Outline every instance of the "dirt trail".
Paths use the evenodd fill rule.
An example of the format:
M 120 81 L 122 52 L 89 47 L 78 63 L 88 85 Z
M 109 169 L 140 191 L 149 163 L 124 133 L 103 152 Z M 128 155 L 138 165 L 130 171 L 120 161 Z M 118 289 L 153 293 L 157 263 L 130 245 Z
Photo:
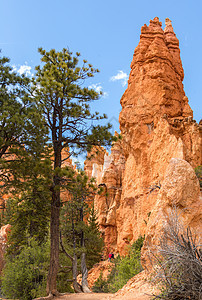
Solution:
M 99 293 L 90 293 L 86 294 L 82 293 L 80 294 L 70 294 L 66 295 L 56 298 L 53 299 L 57 300 L 109 300 L 113 294 Z
M 56 300 L 124 300 L 122 299 L 129 300 L 148 300 L 152 298 L 146 295 L 142 295 L 134 293 L 129 294 L 125 295 L 119 295 L 103 293 L 92 293 L 86 294 L 80 293 L 82 294 L 70 294 L 62 296 L 58 298 L 53 298 Z

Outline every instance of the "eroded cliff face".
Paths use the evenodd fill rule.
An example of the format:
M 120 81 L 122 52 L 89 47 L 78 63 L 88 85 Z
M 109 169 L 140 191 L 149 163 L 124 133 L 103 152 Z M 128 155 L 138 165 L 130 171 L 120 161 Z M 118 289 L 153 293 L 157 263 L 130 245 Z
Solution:
M 86 173 L 89 178 L 93 177 L 96 178 L 97 183 L 98 185 L 101 183 L 104 166 L 105 161 L 107 161 L 108 154 L 106 150 L 102 147 L 94 146 L 96 147 L 93 147 L 91 152 L 89 154 L 88 152 L 87 158 L 84 163 L 84 169 Z
M 111 251 L 117 251 L 122 254 L 126 253 L 127 244 L 136 240 L 139 235 L 146 235 L 150 232 L 149 223 L 152 211 L 156 206 L 159 200 L 166 173 L 172 158 L 183 160 L 195 167 L 202 164 L 202 126 L 193 121 L 193 114 L 185 94 L 182 81 L 184 74 L 180 57 L 179 42 L 175 34 L 170 20 L 166 18 L 166 25 L 164 31 L 158 18 L 153 18 L 149 26 L 145 25 L 141 28 L 140 42 L 135 50 L 131 66 L 131 70 L 127 88 L 121 99 L 122 110 L 119 117 L 122 140 L 115 145 L 116 151 L 112 150 L 108 165 L 102 172 L 99 182 L 105 187 L 107 194 L 95 198 L 95 206 L 98 212 L 100 226 L 104 236 L 107 248 Z M 193 202 L 198 200 L 193 193 Z M 180 201 L 185 201 L 185 193 Z
M 113 144 L 110 155 L 102 148 L 93 148 L 92 152 L 88 156 L 88 157 L 84 164 L 84 168 L 86 172 L 89 177 L 96 177 L 97 185 L 101 187 L 103 191 L 100 195 L 96 195 L 94 201 L 94 206 L 97 213 L 98 218 L 98 222 L 100 226 L 100 230 L 103 236 L 105 242 L 106 250 L 106 254 L 112 251 L 116 253 L 117 251 L 117 235 L 116 212 L 119 207 L 120 203 L 122 188 L 122 182 L 124 173 L 125 165 L 125 157 L 123 153 L 123 147 L 122 140 L 119 140 Z M 115 131 L 115 135 L 118 136 L 118 135 Z
M 103 234 L 104 239 L 106 248 L 106 253 L 113 252 L 117 253 L 117 217 L 116 213 L 119 208 L 122 190 L 122 184 L 125 167 L 125 158 L 123 154 L 123 149 L 122 140 L 118 140 L 112 147 L 110 156 L 105 157 L 105 161 L 102 178 L 101 184 L 103 188 L 103 193 L 96 196 L 94 202 L 95 208 L 98 213 L 98 221 L 100 225 L 100 229 Z
M 170 217 L 178 215 L 180 224 L 184 226 L 184 229 L 190 227 L 194 235 L 195 234 L 199 237 L 202 233 L 202 198 L 200 192 L 199 181 L 192 167 L 187 161 L 177 158 L 172 158 L 170 161 L 164 177 L 164 180 L 158 194 L 157 200 L 154 206 L 152 207 L 150 216 L 147 225 L 146 235 L 144 245 L 142 251 L 142 263 L 143 267 L 149 269 L 151 256 L 148 255 L 150 251 L 156 252 L 156 247 L 159 243 L 162 236 L 162 232 Z
M 160 192 L 166 170 L 172 157 L 186 160 L 194 167 L 201 165 L 201 142 L 200 127 L 193 119 L 192 111 L 188 104 L 188 100 L 185 94 L 182 81 L 184 75 L 180 56 L 179 43 L 176 37 L 169 19 L 166 19 L 166 26 L 164 32 L 157 17 L 148 26 L 144 25 L 141 31 L 140 42 L 135 50 L 131 67 L 131 71 L 127 88 L 121 100 L 122 110 L 120 114 L 120 128 L 123 136 L 124 152 L 126 158 L 125 171 L 123 182 L 120 206 L 117 211 L 118 245 L 118 251 L 124 252 L 125 243 L 128 239 L 133 241 L 137 239 L 139 235 L 147 234 L 147 223 L 152 210 L 156 203 L 158 194 Z

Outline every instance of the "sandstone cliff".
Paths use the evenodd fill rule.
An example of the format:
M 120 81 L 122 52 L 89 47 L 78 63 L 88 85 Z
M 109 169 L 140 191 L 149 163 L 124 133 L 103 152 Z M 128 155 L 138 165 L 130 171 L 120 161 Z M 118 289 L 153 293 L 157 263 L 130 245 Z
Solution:
M 157 200 L 157 196 L 160 190 L 164 179 L 165 173 L 171 158 L 179 158 L 185 160 L 195 167 L 201 164 L 201 133 L 199 125 L 193 120 L 192 111 L 188 104 L 188 100 L 185 94 L 182 81 L 184 75 L 180 56 L 179 43 L 176 37 L 169 19 L 166 19 L 166 26 L 163 32 L 158 18 L 155 18 L 148 27 L 144 25 L 141 31 L 140 42 L 135 50 L 131 67 L 131 71 L 127 88 L 121 100 L 122 108 L 120 115 L 120 127 L 125 147 L 124 152 L 126 158 L 125 171 L 123 182 L 121 200 L 120 206 L 117 212 L 118 234 L 118 247 L 119 251 L 124 251 L 125 242 L 127 239 L 134 240 L 140 235 L 147 234 L 147 224 L 149 216 Z
M 175 34 L 170 20 L 166 18 L 166 25 L 164 31 L 158 18 L 154 18 L 148 26 L 144 25 L 141 30 L 140 41 L 134 53 L 127 88 L 121 99 L 122 110 L 119 117 L 121 133 L 123 138 L 112 148 L 112 152 L 108 159 L 107 167 L 102 169 L 102 174 L 98 182 L 104 185 L 106 193 L 96 197 L 95 202 L 100 226 L 103 233 L 108 251 L 117 251 L 123 255 L 126 251 L 126 246 L 138 238 L 138 236 L 151 234 L 151 221 L 158 224 L 153 229 L 160 234 L 160 224 L 158 228 L 159 215 L 153 213 L 153 209 L 158 210 L 175 203 L 175 192 L 171 193 L 169 205 L 163 203 L 167 198 L 162 194 L 165 186 L 166 175 L 170 168 L 169 164 L 172 158 L 184 160 L 186 164 L 183 170 L 185 178 L 192 168 L 202 164 L 202 126 L 193 121 L 193 115 L 183 88 L 183 80 L 184 74 L 180 57 L 179 42 Z M 187 193 L 181 193 L 181 199 L 176 204 L 181 208 L 199 202 L 199 190 L 186 200 Z M 190 218 L 198 221 L 200 217 L 197 211 L 193 209 Z M 187 186 L 192 187 L 191 181 L 187 181 Z M 178 186 L 174 185 L 177 194 Z M 174 168 L 179 166 L 174 163 Z M 188 220 L 185 225 L 190 224 Z

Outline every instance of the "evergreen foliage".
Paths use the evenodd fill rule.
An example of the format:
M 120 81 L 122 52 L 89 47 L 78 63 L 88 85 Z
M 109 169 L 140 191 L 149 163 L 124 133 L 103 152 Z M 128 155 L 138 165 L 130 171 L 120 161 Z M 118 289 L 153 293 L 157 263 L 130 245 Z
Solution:
M 63 159 L 62 158 L 62 149 L 68 149 L 70 154 L 78 154 L 85 150 L 89 151 L 93 145 L 110 145 L 113 139 L 113 137 L 109 131 L 112 125 L 108 124 L 104 126 L 94 124 L 94 121 L 98 121 L 106 118 L 106 115 L 100 116 L 98 112 L 91 113 L 89 104 L 94 101 L 98 100 L 99 94 L 84 85 L 86 79 L 93 76 L 99 71 L 96 69 L 84 59 L 83 64 L 79 67 L 79 52 L 74 57 L 68 49 L 64 49 L 58 53 L 54 48 L 48 52 L 39 47 L 39 53 L 42 55 L 41 60 L 44 65 L 36 67 L 36 75 L 33 84 L 33 90 L 37 107 L 43 111 L 43 115 L 45 119 L 45 126 L 49 129 L 50 133 L 53 150 L 54 170 L 51 191 L 52 191 L 50 232 L 51 238 L 51 247 L 50 266 L 47 284 L 47 294 L 51 293 L 56 290 L 56 279 L 59 268 L 59 225 L 61 201 L 60 198 L 60 189 L 64 182 L 64 177 L 61 172 Z
M 85 61 L 79 67 L 79 52 L 75 56 L 67 49 L 57 52 L 53 49 L 48 52 L 40 48 L 39 51 L 42 56 L 41 60 L 43 65 L 36 68 L 36 76 L 31 80 L 23 75 L 16 74 L 9 65 L 9 59 L 4 57 L 0 59 L 0 163 L 1 171 L 0 178 L 2 195 L 11 191 L 13 196 L 7 203 L 8 210 L 3 216 L 2 222 L 8 221 L 12 226 L 11 233 L 9 238 L 8 257 L 12 258 L 12 263 L 21 263 L 21 257 L 29 245 L 30 238 L 35 240 L 38 246 L 42 245 L 46 239 L 50 221 L 51 252 L 50 257 L 50 265 L 47 283 L 47 294 L 51 293 L 56 290 L 56 278 L 59 268 L 59 222 L 61 205 L 60 192 L 64 188 L 70 191 L 73 198 L 79 200 L 76 205 L 79 212 L 72 217 L 77 219 L 77 231 L 81 238 L 80 250 L 82 254 L 87 253 L 83 243 L 88 243 L 93 233 L 98 234 L 94 220 L 89 226 L 83 222 L 87 211 L 87 206 L 84 201 L 90 196 L 90 189 L 95 191 L 93 183 L 89 182 L 87 187 L 88 178 L 82 172 L 78 173 L 75 182 L 73 169 L 67 167 L 63 168 L 62 150 L 67 150 L 70 155 L 77 155 L 83 151 L 90 150 L 93 145 L 104 146 L 110 145 L 114 138 L 109 131 L 111 124 L 103 126 L 93 123 L 106 118 L 106 115 L 100 116 L 98 112 L 91 113 L 89 103 L 99 100 L 99 93 L 83 85 L 85 80 L 99 71 Z M 50 158 L 50 147 L 52 151 L 53 164 Z M 71 212 L 74 208 L 75 204 L 71 204 Z M 103 244 L 98 242 L 99 247 Z M 91 231 L 90 226 L 94 226 Z
M 86 259 L 87 266 L 90 270 L 92 268 L 94 264 L 100 261 L 102 257 L 104 248 L 104 242 L 102 238 L 99 230 L 99 226 L 97 220 L 96 211 L 94 210 L 94 206 L 92 206 L 89 216 L 85 234 Z
M 43 125 L 44 121 L 40 109 L 36 107 L 31 90 L 31 80 L 23 75 L 19 75 L 15 73 L 10 65 L 10 60 L 5 57 L 0 57 L 0 158 L 10 158 L 12 154 L 17 155 L 21 151 L 30 151 L 33 155 L 37 149 L 42 150 L 46 141 L 48 131 Z M 3 175 L 1 171 L 1 176 L 3 179 Z
M 141 260 L 140 261 L 141 255 L 141 249 L 143 245 L 144 238 L 140 236 L 133 244 L 130 248 L 127 256 L 123 257 L 118 256 L 114 261 L 114 266 L 111 271 L 106 280 L 102 279 L 102 273 L 95 283 L 92 290 L 95 292 L 109 292 L 114 293 L 118 291 L 120 289 L 126 284 L 128 280 L 137 274 L 142 271 Z
M 195 172 L 198 179 L 199 179 L 200 187 L 202 190 L 202 166 L 199 166 L 195 168 Z
M 63 203 L 61 214 L 61 229 L 62 235 L 66 245 L 67 245 L 71 255 L 75 252 L 77 256 L 78 260 L 80 260 L 81 253 L 84 251 L 86 253 L 86 257 L 87 267 L 90 268 L 97 262 L 101 259 L 104 243 L 100 235 L 99 228 L 95 211 L 92 202 L 93 198 L 97 191 L 97 189 L 93 178 L 89 180 L 84 171 L 80 170 L 76 175 L 68 187 L 70 197 L 69 201 Z M 84 243 L 81 243 L 83 239 Z M 90 205 L 92 207 L 90 210 Z
M 20 254 L 13 257 L 7 256 L 6 266 L 3 271 L 1 288 L 2 292 L 5 297 L 13 299 L 30 300 L 38 296 L 46 296 L 46 279 L 48 266 L 49 252 L 49 246 L 45 243 L 40 246 L 33 239 L 29 241 L 29 245 L 22 247 Z
M 14 254 L 19 253 L 19 250 L 22 245 L 26 245 L 30 238 L 35 238 L 39 244 L 44 242 L 46 239 L 49 231 L 50 213 L 50 205 L 51 195 L 50 188 L 52 180 L 51 162 L 45 149 L 45 153 L 40 153 L 40 148 L 32 155 L 28 152 L 24 152 L 18 153 L 18 159 L 11 160 L 7 166 L 7 160 L 3 165 L 9 167 L 9 171 L 12 177 L 9 181 L 9 186 L 13 187 L 12 193 L 13 195 L 6 203 L 6 209 L 2 219 L 2 223 L 7 224 L 11 224 L 11 231 L 9 235 L 8 248 L 8 252 Z
M 47 185 L 50 184 L 47 179 L 48 177 L 50 182 L 50 166 L 49 153 L 47 145 L 48 137 L 48 131 L 44 124 L 43 116 L 40 110 L 35 105 L 31 91 L 31 80 L 23 75 L 19 75 L 15 73 L 10 65 L 10 59 L 1 56 L 0 61 L 0 166 L 1 170 L 0 175 L 0 196 L 10 193 L 13 195 L 21 194 L 20 198 L 14 201 L 15 203 L 24 201 L 29 198 L 39 198 L 39 190 L 45 190 L 47 195 Z M 7 205 L 3 205 L 1 214 L 1 225 L 4 224 L 9 215 L 5 211 Z M 42 187 L 39 189 L 39 183 Z M 4 199 L 1 199 L 3 204 Z
M 108 124 L 104 126 L 94 125 L 93 121 L 97 121 L 108 118 L 104 115 L 100 116 L 98 112 L 91 113 L 89 103 L 99 100 L 100 94 L 94 90 L 84 86 L 85 80 L 95 75 L 99 70 L 94 68 L 85 59 L 80 67 L 79 60 L 80 53 L 77 52 L 75 56 L 67 49 L 57 52 L 53 48 L 49 52 L 39 47 L 39 52 L 42 56 L 41 61 L 44 63 L 42 67 L 38 66 L 36 76 L 34 92 L 38 107 L 43 110 L 47 125 L 51 132 L 54 151 L 57 143 L 57 149 L 69 147 L 72 153 L 76 154 L 77 151 L 90 150 L 93 145 L 111 145 L 113 137 L 109 131 L 112 125 Z
M 101 271 L 99 276 L 95 283 L 94 284 L 93 288 L 92 289 L 94 293 L 107 293 L 109 292 L 108 281 L 104 279 L 103 278 L 103 272 Z

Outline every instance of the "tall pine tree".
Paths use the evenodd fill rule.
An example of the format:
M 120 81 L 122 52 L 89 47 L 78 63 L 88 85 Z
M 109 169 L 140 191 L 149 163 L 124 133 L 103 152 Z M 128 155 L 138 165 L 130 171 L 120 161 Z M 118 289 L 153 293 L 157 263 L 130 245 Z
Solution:
M 36 183 L 39 179 L 38 175 L 43 174 L 50 164 L 46 160 L 46 153 L 48 149 L 47 145 L 48 137 L 48 130 L 44 125 L 43 115 L 40 110 L 36 105 L 32 94 L 31 79 L 23 75 L 17 74 L 10 65 L 10 60 L 6 57 L 0 57 L 0 195 L 4 195 L 10 191 L 12 194 L 16 193 L 20 193 L 28 196 L 28 189 L 30 194 L 30 189 L 32 189 L 32 194 L 36 188 Z M 33 186 L 35 180 L 35 188 Z
M 93 76 L 99 71 L 85 61 L 79 67 L 79 52 L 74 57 L 68 49 L 64 49 L 58 52 L 53 49 L 48 52 L 40 48 L 39 52 L 42 56 L 41 60 L 44 64 L 36 68 L 37 71 L 34 91 L 37 104 L 40 110 L 42 109 L 46 124 L 50 131 L 50 135 L 52 143 L 53 151 L 54 163 L 53 167 L 54 171 L 53 180 L 51 189 L 52 193 L 51 210 L 51 221 L 50 230 L 51 246 L 50 265 L 47 283 L 47 292 L 50 296 L 58 294 L 56 285 L 56 281 L 59 265 L 59 223 L 61 202 L 60 197 L 60 189 L 63 179 L 61 174 L 62 162 L 62 158 L 61 153 L 63 149 L 68 147 L 71 153 L 76 153 L 78 151 L 90 150 L 93 145 L 110 145 L 113 138 L 109 131 L 110 125 L 103 126 L 99 125 L 94 125 L 92 121 L 99 121 L 107 116 L 100 116 L 98 112 L 91 113 L 89 103 L 99 99 L 99 94 L 95 91 L 84 86 L 85 79 Z

